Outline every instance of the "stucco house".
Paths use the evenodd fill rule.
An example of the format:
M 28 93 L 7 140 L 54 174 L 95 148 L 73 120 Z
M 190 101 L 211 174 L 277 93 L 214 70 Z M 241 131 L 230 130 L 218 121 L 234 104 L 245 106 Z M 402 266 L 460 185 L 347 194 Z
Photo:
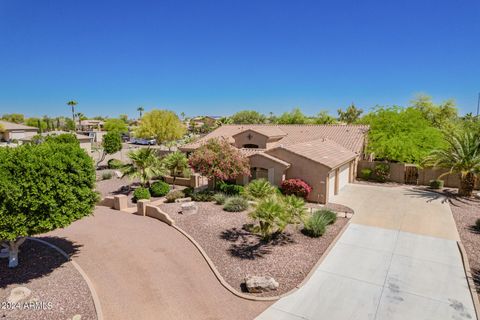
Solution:
M 79 142 L 81 148 L 83 149 L 90 155 L 92 151 L 92 137 L 75 133 L 74 134 L 75 136 Z M 72 134 L 71 132 L 61 131 L 51 131 L 40 134 L 45 137 L 47 137 L 46 136 L 66 134 Z M 33 136 L 32 137 L 28 137 L 20 140 L 23 142 L 29 142 L 32 140 Z
M 366 134 L 369 126 L 359 125 L 223 125 L 194 143 L 188 144 L 180 148 L 184 153 L 193 151 L 211 138 L 218 138 L 225 139 L 248 157 L 250 161 L 251 175 L 237 178 L 237 183 L 246 184 L 253 179 L 264 178 L 276 185 L 280 185 L 284 179 L 298 178 L 307 182 L 313 189 L 307 200 L 320 203 L 327 203 L 334 195 L 339 193 L 349 183 L 353 182 L 356 176 L 357 161 L 363 156 Z
M 22 140 L 22 139 L 35 136 L 38 132 L 38 128 L 10 122 L 0 120 L 0 129 L 3 129 L 3 131 L 0 131 L 0 141 Z

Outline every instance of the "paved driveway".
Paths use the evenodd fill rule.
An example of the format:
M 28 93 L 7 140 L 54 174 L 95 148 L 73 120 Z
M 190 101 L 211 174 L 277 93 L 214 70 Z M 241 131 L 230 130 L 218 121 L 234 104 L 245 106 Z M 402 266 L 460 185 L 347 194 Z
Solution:
M 74 223 L 66 229 L 58 230 L 46 235 L 68 240 L 56 243 L 68 252 L 69 242 L 80 247 L 74 258 L 92 280 L 100 299 L 105 319 L 109 320 L 188 319 L 206 319 L 210 320 L 237 319 L 252 319 L 272 303 L 265 302 L 254 302 L 238 298 L 221 286 L 196 248 L 183 236 L 172 228 L 157 220 L 112 210 L 105 207 L 97 207 L 94 216 L 88 217 Z
M 304 319 L 355 320 L 373 319 L 382 320 L 411 320 L 476 319 L 473 304 L 456 241 L 459 239 L 450 209 L 444 198 L 436 194 L 405 187 L 388 187 L 354 184 L 348 186 L 332 201 L 352 207 L 356 211 L 348 228 L 305 286 L 291 295 L 281 299 L 256 318 L 260 320 Z

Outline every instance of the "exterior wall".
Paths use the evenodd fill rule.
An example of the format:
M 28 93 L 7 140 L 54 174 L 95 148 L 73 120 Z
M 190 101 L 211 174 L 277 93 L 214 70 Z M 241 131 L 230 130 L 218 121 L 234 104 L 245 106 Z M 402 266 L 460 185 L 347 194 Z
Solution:
M 180 186 L 184 186 L 188 187 L 197 188 L 205 184 L 206 180 L 205 182 L 199 174 L 193 174 L 188 178 L 177 177 L 175 180 L 175 185 Z M 171 184 L 173 183 L 173 177 L 167 176 L 164 177 L 166 183 Z
M 87 153 L 87 154 L 91 155 L 92 151 L 92 145 L 90 141 L 86 142 L 80 141 L 80 147 L 86 151 Z
M 245 145 L 247 144 L 251 144 L 258 145 L 258 148 L 262 149 L 266 149 L 267 147 L 267 137 L 264 136 L 250 130 L 247 130 L 234 137 L 235 139 L 235 145 L 237 148 L 241 148 Z M 248 138 L 250 135 L 251 139 Z
M 250 167 L 252 168 L 254 167 L 268 169 L 270 170 L 273 169 L 273 184 L 280 186 L 283 180 L 285 173 L 285 166 L 277 162 L 273 161 L 272 160 L 259 155 L 253 155 L 249 157 L 250 163 Z
M 38 134 L 38 130 L 32 130 L 7 130 L 4 132 L 3 133 L 3 140 L 8 141 L 11 139 L 17 139 L 19 138 L 15 138 L 15 134 L 18 133 L 23 133 L 23 135 L 21 138 L 21 139 L 25 138 L 29 138 L 34 136 Z

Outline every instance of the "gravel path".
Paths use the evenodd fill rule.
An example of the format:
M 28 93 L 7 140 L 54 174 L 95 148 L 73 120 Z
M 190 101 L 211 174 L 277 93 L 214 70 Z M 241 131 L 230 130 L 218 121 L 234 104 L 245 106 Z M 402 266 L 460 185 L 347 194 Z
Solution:
M 262 242 L 260 238 L 243 229 L 243 225 L 252 222 L 247 216 L 247 212 L 233 213 L 223 211 L 221 206 L 210 203 L 198 202 L 198 213 L 186 216 L 179 213 L 181 204 L 161 204 L 160 208 L 170 214 L 178 226 L 191 235 L 202 246 L 226 281 L 237 290 L 245 291 L 243 283 L 246 275 L 272 276 L 279 282 L 280 286 L 278 290 L 273 292 L 258 294 L 264 296 L 271 296 L 285 293 L 292 289 L 303 280 L 348 220 L 344 218 L 339 218 L 336 223 L 328 228 L 326 234 L 319 238 L 310 238 L 300 233 L 300 229 L 289 225 L 284 236 L 269 243 Z
M 97 319 L 93 301 L 88 286 L 73 265 L 55 250 L 43 244 L 28 239 L 20 248 L 19 259 L 19 266 L 14 269 L 8 269 L 8 259 L 0 259 L 0 315 L 1 319 L 33 320 L 40 319 L 70 319 L 79 314 L 82 320 Z M 7 304 L 14 288 L 19 291 L 18 287 L 24 287 L 31 291 L 29 295 L 15 304 Z

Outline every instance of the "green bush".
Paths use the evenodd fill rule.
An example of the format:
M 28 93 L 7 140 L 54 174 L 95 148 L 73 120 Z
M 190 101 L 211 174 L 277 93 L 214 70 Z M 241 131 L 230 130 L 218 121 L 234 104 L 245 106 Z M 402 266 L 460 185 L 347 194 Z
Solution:
M 188 187 L 182 190 L 186 197 L 190 197 L 194 192 L 194 189 L 192 187 Z
M 272 195 L 276 193 L 276 188 L 270 184 L 271 183 L 264 179 L 256 179 L 258 180 L 254 180 L 247 185 L 244 189 L 243 194 L 247 197 L 251 199 L 255 199 L 257 200 L 265 198 Z
M 291 218 L 290 214 L 285 209 L 285 207 L 282 202 L 278 197 L 269 197 L 259 201 L 254 211 L 249 214 L 250 217 L 258 223 L 252 229 L 252 231 L 259 234 L 265 240 L 269 240 L 273 234 L 282 232 L 290 222 Z
M 162 197 L 166 195 L 170 190 L 170 185 L 162 181 L 155 181 L 150 187 L 150 192 L 153 197 Z
M 331 211 L 326 209 L 322 209 L 314 212 L 310 218 L 306 220 L 304 224 L 304 229 L 301 231 L 305 234 L 312 237 L 320 237 L 325 233 L 327 225 L 332 224 L 336 221 L 337 217 L 335 213 Z
M 226 203 L 225 202 L 227 198 L 227 196 L 225 194 L 221 193 L 216 193 L 213 197 L 216 204 L 222 205 Z
M 303 198 L 298 197 L 294 195 L 288 195 L 290 196 L 279 197 L 282 201 L 286 212 L 290 219 L 289 223 L 298 224 L 304 221 L 304 219 L 307 213 L 307 210 L 305 206 L 305 202 Z
M 176 190 L 172 191 L 166 195 L 166 202 L 169 203 L 175 202 L 176 199 L 185 198 L 185 193 L 179 190 Z
M 209 202 L 214 201 L 214 197 L 213 197 L 215 193 L 213 191 L 205 190 L 203 191 L 195 192 L 190 195 L 190 196 L 192 199 L 192 200 L 200 202 Z
M 102 180 L 108 180 L 112 178 L 113 176 L 112 172 L 108 171 L 106 171 L 102 173 Z
M 151 195 L 149 189 L 142 187 L 140 187 L 134 190 L 133 197 L 132 201 L 135 202 L 142 199 L 150 199 L 151 197 Z
M 124 166 L 123 162 L 117 159 L 109 159 L 107 163 L 109 169 L 119 169 L 123 167 Z
M 244 187 L 239 185 L 234 184 L 230 184 L 223 181 L 222 181 L 218 183 L 217 182 L 216 189 L 219 191 L 227 195 L 238 195 L 243 193 L 244 189 Z
M 361 170 L 360 174 L 362 179 L 369 180 L 372 178 L 372 173 L 373 171 L 369 168 L 365 168 Z
M 317 211 L 315 211 L 319 214 L 324 216 L 328 223 L 326 224 L 332 224 L 336 222 L 337 218 L 337 214 L 334 212 L 330 210 L 326 209 L 322 209 Z
M 444 181 L 442 180 L 435 179 L 437 180 L 430 180 L 429 185 L 431 189 L 442 189 L 444 186 Z
M 374 178 L 379 182 L 386 182 L 390 177 L 390 167 L 388 163 L 378 163 L 374 168 Z
M 239 212 L 244 211 L 249 208 L 247 207 L 249 206 L 248 202 L 244 197 L 238 196 L 232 196 L 234 197 L 227 198 L 224 205 L 223 210 L 227 211 L 228 212 Z

